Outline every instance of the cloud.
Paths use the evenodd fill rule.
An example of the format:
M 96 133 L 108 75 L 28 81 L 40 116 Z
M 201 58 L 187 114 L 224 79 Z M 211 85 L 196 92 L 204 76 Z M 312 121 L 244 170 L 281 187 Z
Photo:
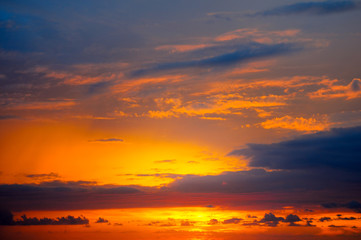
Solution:
M 237 224 L 242 220 L 244 219 L 238 218 L 230 218 L 232 219 L 227 219 L 222 222 L 224 224 Z
M 106 219 L 99 217 L 95 223 L 108 223 L 110 222 Z
M 181 226 L 194 226 L 194 223 L 196 222 L 187 220 L 182 220 L 181 222 Z
M 51 173 L 45 174 L 30 174 L 26 175 L 27 178 L 36 179 L 34 180 L 39 180 L 43 181 L 48 180 L 59 178 L 60 178 L 59 174 L 52 172 Z
M 226 172 L 216 175 L 186 175 L 166 173 L 152 174 L 135 174 L 139 176 L 160 177 L 174 178 L 173 182 L 161 188 L 148 188 L 137 186 L 99 185 L 95 182 L 90 181 L 64 182 L 58 180 L 36 184 L 24 184 L 0 185 L 1 205 L 12 210 L 32 209 L 36 210 L 45 208 L 62 209 L 93 208 L 97 205 L 98 208 L 112 208 L 124 206 L 144 206 L 148 205 L 157 206 L 182 206 L 186 204 L 204 206 L 211 203 L 215 205 L 229 204 L 242 205 L 245 201 L 235 201 L 251 194 L 260 194 L 259 201 L 247 202 L 255 205 L 268 202 L 268 196 L 278 203 L 291 204 L 311 201 L 315 204 L 321 204 L 328 208 L 348 208 L 358 212 L 361 208 L 361 203 L 349 201 L 360 198 L 361 177 L 359 173 L 361 169 L 361 127 L 333 129 L 328 131 L 304 135 L 285 141 L 268 144 L 250 144 L 245 148 L 233 150 L 230 155 L 247 157 L 249 169 L 240 171 Z M 218 198 L 217 194 L 227 195 L 230 199 Z
M 83 216 L 77 217 L 72 216 L 70 215 L 66 217 L 59 217 L 55 219 L 53 218 L 47 218 L 45 217 L 40 219 L 35 217 L 33 218 L 29 218 L 25 215 L 21 215 L 21 219 L 14 220 L 11 212 L 7 210 L 4 210 L 0 211 L 0 225 L 82 225 L 89 224 L 89 220 Z
M 279 223 L 280 222 L 284 221 L 284 218 L 282 217 L 277 217 L 272 213 L 266 213 L 263 218 L 258 222 L 260 223 L 264 223 L 269 226 L 274 227 L 276 227 Z
M 265 108 L 278 107 L 286 105 L 285 100 L 281 97 L 271 96 L 245 97 L 237 93 L 233 94 L 214 94 L 210 96 L 204 101 L 194 100 L 196 101 L 188 101 L 184 103 L 179 99 L 157 99 L 157 103 L 160 105 L 165 102 L 170 102 L 167 110 L 149 111 L 147 115 L 151 118 L 176 118 L 183 116 L 197 117 L 201 119 L 224 120 L 224 118 L 216 116 L 236 115 L 240 115 L 242 114 L 241 110 L 253 108 L 251 109 Z
M 16 119 L 20 119 L 20 117 L 15 115 L 1 115 L 0 118 L 0 120 L 5 120 Z
M 317 2 L 301 2 L 274 8 L 275 9 L 268 10 L 254 14 L 253 16 L 260 16 L 258 15 L 267 16 L 280 16 L 284 15 L 303 14 L 320 15 L 324 15 L 344 12 L 359 9 L 361 4 L 357 1 L 345 0 L 337 1 L 327 0 L 329 1 Z
M 176 220 L 172 218 L 168 218 L 168 221 L 164 222 L 165 223 L 157 222 L 153 222 L 153 223 L 157 224 L 161 224 L 158 226 L 163 227 L 168 227 L 177 226 Z
M 174 191 L 190 193 L 228 193 L 249 194 L 253 193 L 276 194 L 283 194 L 282 201 L 290 203 L 308 201 L 320 204 L 325 203 L 335 196 L 339 197 L 336 201 L 347 201 L 360 198 L 361 177 L 359 173 L 361 169 L 361 151 L 361 127 L 352 127 L 354 128 L 332 129 L 328 131 L 300 136 L 290 140 L 269 144 L 249 144 L 247 148 L 232 151 L 230 155 L 248 157 L 249 170 L 230 172 L 225 172 L 219 175 L 191 176 L 186 175 L 167 186 Z M 328 207 L 349 207 L 357 211 L 360 207 L 356 202 L 345 205 L 331 205 Z M 339 196 L 339 192 L 343 193 L 341 197 Z
M 2 20 L 13 24 L 0 28 L 0 35 L 5 37 L 0 39 L 0 45 L 3 50 L 7 52 L 15 52 L 24 58 L 31 56 L 33 62 L 45 64 L 66 64 L 113 61 L 125 56 L 129 53 L 129 48 L 135 48 L 141 42 L 141 38 L 130 30 L 124 19 L 120 20 L 115 16 L 119 15 L 119 3 L 105 4 L 92 2 L 86 10 L 80 7 L 78 2 L 63 2 L 51 5 L 46 3 L 38 2 L 34 5 L 30 4 L 25 1 L 18 1 L 15 8 L 12 4 L 4 4 L 2 11 Z M 34 6 L 36 5 L 45 11 L 40 12 Z M 103 12 L 107 12 L 107 16 L 104 16 Z M 77 9 L 76 14 L 73 9 Z
M 307 221 L 305 226 L 308 227 L 314 227 L 317 225 L 312 225 L 313 221 L 311 220 L 309 220 Z
M 176 161 L 176 159 L 167 159 L 165 160 L 159 160 L 153 162 L 155 163 L 175 163 Z
M 57 110 L 66 108 L 70 108 L 76 105 L 78 103 L 77 102 L 70 100 L 65 100 L 61 101 L 53 101 L 33 102 L 28 102 L 26 103 L 12 104 L 4 108 L 11 110 Z
M 165 63 L 159 64 L 153 67 L 143 69 L 135 71 L 131 74 L 133 77 L 140 76 L 157 72 L 170 70 L 174 70 L 197 67 L 228 67 L 238 63 L 246 62 L 246 61 L 268 57 L 281 55 L 292 52 L 298 49 L 295 45 L 283 43 L 275 44 L 262 44 L 253 42 L 247 45 L 239 46 L 237 50 L 223 54 L 218 55 L 211 57 L 204 58 L 199 60 L 194 60 L 179 62 L 175 62 Z
M 39 219 L 35 217 L 33 218 L 28 218 L 24 215 L 20 217 L 23 219 L 15 221 L 16 226 L 17 225 L 80 225 L 89 224 L 89 220 L 86 218 L 82 216 L 75 218 L 77 217 L 72 216 L 62 217 L 58 217 L 57 219 L 45 218 L 41 218 Z
M 92 142 L 121 142 L 125 141 L 123 139 L 115 138 L 107 138 L 103 139 L 100 139 L 92 140 Z
M 6 209 L 0 209 L 0 225 L 14 225 L 13 215 L 12 212 Z
M 284 222 L 289 223 L 289 226 L 299 226 L 295 223 L 298 222 L 302 221 L 299 217 L 299 216 L 293 214 L 289 214 L 284 221 Z
M 338 81 L 333 81 L 328 84 L 320 89 L 314 92 L 312 92 L 308 94 L 311 99 L 325 99 L 325 100 L 337 98 L 345 98 L 348 100 L 357 98 L 361 97 L 361 80 L 358 78 L 354 78 L 349 84 L 345 85 L 336 84 L 337 82 Z
M 247 148 L 232 151 L 229 155 L 238 155 L 246 157 L 250 159 L 249 166 L 254 167 L 262 167 L 270 169 L 327 169 L 350 171 L 361 171 L 361 153 L 359 150 L 361 147 L 361 127 L 357 127 L 332 129 L 329 131 L 306 135 L 287 141 L 270 144 L 248 144 Z
M 165 45 L 154 48 L 157 50 L 163 50 L 168 51 L 172 53 L 179 52 L 185 52 L 192 51 L 205 48 L 207 47 L 211 47 L 213 45 L 211 44 L 198 44 L 194 45 L 188 44 L 190 45 Z
M 293 117 L 286 115 L 286 116 L 278 118 L 269 119 L 259 124 L 264 128 L 267 129 L 279 128 L 290 129 L 298 131 L 311 132 L 317 131 L 321 131 L 327 129 L 329 125 L 329 123 L 325 121 L 319 121 L 314 118 Z
M 333 220 L 329 217 L 322 217 L 317 221 L 323 222 L 327 221 L 331 221 Z
M 210 219 L 207 224 L 210 225 L 215 225 L 219 224 L 219 221 L 216 219 Z
M 321 205 L 325 208 L 347 208 L 352 210 L 358 213 L 361 213 L 361 203 L 357 201 L 351 201 L 347 203 L 325 203 Z
M 180 178 L 186 175 L 182 174 L 166 173 L 155 173 L 153 174 L 119 174 L 116 176 L 127 176 L 144 177 L 151 177 L 168 178 L 174 178 L 172 179 Z
M 339 216 L 337 219 L 341 220 L 345 220 L 350 221 L 357 220 L 357 218 L 353 217 L 343 217 Z
M 347 226 L 332 225 L 327 226 L 330 228 L 343 228 Z
M 96 185 L 96 182 L 88 181 L 64 182 L 57 180 L 56 181 L 37 183 L 39 184 L 22 184 L 0 185 L 0 195 L 2 196 L 0 200 L 0 205 L 14 211 L 43 209 L 60 210 L 67 210 L 85 208 L 91 209 L 95 207 L 98 207 L 103 204 L 105 205 L 119 201 L 125 197 L 123 196 L 134 196 L 142 192 L 142 191 L 137 188 L 129 186 L 105 185 Z

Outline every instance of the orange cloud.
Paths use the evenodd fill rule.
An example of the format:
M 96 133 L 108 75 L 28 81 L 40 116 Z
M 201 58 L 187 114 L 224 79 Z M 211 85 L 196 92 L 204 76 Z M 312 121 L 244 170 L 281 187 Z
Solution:
M 188 44 L 190 45 L 167 45 L 159 46 L 156 48 L 154 49 L 159 50 L 163 50 L 168 51 L 172 53 L 179 52 L 183 52 L 192 51 L 204 48 L 213 46 L 215 44 L 198 44 L 194 45 Z
M 14 110 L 56 110 L 71 107 L 77 104 L 73 101 L 55 101 L 53 102 L 36 102 L 20 104 L 13 106 L 9 107 L 9 109 Z
M 337 85 L 335 84 L 339 82 L 337 81 L 333 81 L 326 85 L 326 87 L 320 89 L 315 92 L 309 94 L 309 97 L 312 98 L 333 99 L 331 98 L 346 98 L 347 100 L 361 97 L 361 79 L 359 78 L 355 78 L 347 85 Z
M 65 71 L 54 70 L 44 67 L 37 67 L 32 71 L 44 74 L 47 78 L 57 79 L 61 80 L 63 84 L 70 85 L 79 85 L 92 84 L 100 82 L 103 82 L 120 79 L 125 75 L 122 73 L 118 71 L 120 70 L 109 72 L 111 71 L 104 71 L 107 65 L 101 64 L 97 65 L 93 64 L 89 64 L 87 65 L 76 65 L 71 68 L 71 70 Z M 100 74 L 96 72 L 106 72 L 101 74 Z
M 326 77 L 300 76 L 295 76 L 290 78 L 272 79 L 257 79 L 251 82 L 242 79 L 226 81 L 218 82 L 220 81 L 209 83 L 205 90 L 193 93 L 192 96 L 209 95 L 219 93 L 229 93 L 250 90 L 255 90 L 274 87 L 284 89 L 284 93 L 289 93 L 291 89 L 294 92 L 304 92 L 304 88 L 309 86 L 312 87 L 327 86 L 338 80 L 331 80 Z M 243 69 L 234 70 L 233 72 L 229 73 L 230 76 L 240 74 L 259 71 L 267 71 L 267 69 L 262 67 L 267 63 L 264 62 L 262 63 L 254 64 L 250 64 Z M 284 94 L 283 97 L 287 97 Z
M 160 83 L 167 82 L 176 82 L 181 81 L 183 80 L 185 76 L 183 75 L 165 75 L 167 76 L 157 77 L 149 77 L 145 78 L 135 79 L 128 80 L 114 86 L 113 87 L 114 92 L 119 93 L 123 93 L 131 91 L 136 91 L 140 89 L 143 85 Z
M 281 106 L 286 105 L 281 97 L 271 95 L 251 98 L 245 98 L 238 94 L 228 94 L 224 95 L 220 94 L 201 102 L 199 101 L 191 101 L 183 104 L 179 99 L 176 101 L 174 100 L 170 101 L 166 99 L 162 99 L 162 101 L 167 102 L 167 101 L 173 103 L 172 108 L 167 110 L 153 111 L 149 111 L 148 116 L 152 118 L 165 118 L 178 117 L 182 115 L 194 117 L 199 117 L 203 119 L 224 120 L 224 118 L 215 115 L 242 115 L 241 109 L 258 108 Z
M 287 115 L 286 116 L 279 118 L 275 118 L 267 120 L 266 121 L 261 123 L 261 126 L 266 129 L 281 128 L 294 130 L 299 131 L 311 132 L 314 131 L 320 131 L 324 130 L 328 128 L 329 124 L 327 121 L 319 121 L 314 118 L 310 118 L 296 117 L 295 118 Z
M 266 43 L 266 44 L 283 42 L 284 41 L 288 39 L 286 38 L 294 37 L 301 31 L 296 29 L 292 29 L 281 31 L 262 31 L 255 28 L 241 28 L 243 29 L 239 29 L 222 34 L 215 38 L 215 41 L 220 42 L 233 40 L 238 39 L 251 39 L 254 41 L 261 43 Z

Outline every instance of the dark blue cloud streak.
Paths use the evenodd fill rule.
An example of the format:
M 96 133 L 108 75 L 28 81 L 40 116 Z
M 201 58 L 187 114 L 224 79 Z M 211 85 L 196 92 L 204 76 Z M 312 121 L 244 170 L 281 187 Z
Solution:
M 222 54 L 216 56 L 204 58 L 199 60 L 194 60 L 175 62 L 166 63 L 162 63 L 152 67 L 138 70 L 133 72 L 131 75 L 135 77 L 167 70 L 173 70 L 189 68 L 194 67 L 228 67 L 233 65 L 239 63 L 255 59 L 264 58 L 268 57 L 281 55 L 295 51 L 301 48 L 293 44 L 289 44 L 283 43 L 266 45 L 268 44 L 250 43 L 250 44 L 239 46 L 237 50 L 228 53 Z
M 282 15 L 303 14 L 307 14 L 322 15 L 338 13 L 359 9 L 361 6 L 359 2 L 353 1 L 326 1 L 322 2 L 301 2 L 284 6 L 279 7 L 254 14 L 255 17 L 260 15 L 265 16 L 278 16 Z

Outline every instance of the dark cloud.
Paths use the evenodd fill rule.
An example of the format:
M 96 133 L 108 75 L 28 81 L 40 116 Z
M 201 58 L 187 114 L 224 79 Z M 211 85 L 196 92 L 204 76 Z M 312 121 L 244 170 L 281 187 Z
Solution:
M 108 223 L 110 222 L 106 219 L 99 217 L 95 223 Z
M 317 221 L 323 222 L 327 221 L 331 221 L 333 220 L 329 217 L 322 217 Z
M 344 0 L 338 1 L 328 0 L 330 1 L 316 2 L 301 2 L 293 4 L 282 6 L 269 10 L 268 10 L 254 14 L 253 16 L 260 16 L 258 15 L 267 16 L 275 16 L 284 15 L 301 14 L 324 15 L 328 14 L 339 13 L 354 10 L 360 8 L 360 4 L 358 1 Z
M 181 226 L 194 226 L 195 222 L 193 221 L 186 220 L 182 220 L 181 222 Z
M 312 225 L 313 221 L 311 220 L 307 220 L 306 225 L 304 226 L 309 227 L 314 227 L 317 225 Z
M 263 218 L 258 222 L 260 223 L 264 223 L 269 226 L 274 227 L 276 227 L 279 223 L 280 222 L 284 221 L 284 218 L 282 217 L 277 217 L 272 213 L 266 213 Z
M 86 218 L 82 216 L 78 217 L 77 218 L 73 216 L 61 217 L 55 219 L 49 218 L 41 218 L 39 219 L 35 217 L 33 218 L 29 218 L 25 215 L 21 216 L 21 218 L 23 219 L 15 221 L 16 226 L 17 225 L 82 225 L 89 224 L 89 220 Z
M 0 120 L 4 120 L 15 119 L 20 119 L 20 117 L 15 115 L 1 115 L 0 118 Z
M 197 176 L 186 175 L 170 184 L 169 188 L 175 191 L 199 193 L 237 193 L 241 194 L 261 192 L 270 194 L 277 193 L 285 193 L 283 201 L 299 202 L 306 201 L 313 201 L 321 204 L 334 198 L 338 201 L 348 201 L 361 198 L 361 177 L 359 173 L 361 166 L 361 127 L 334 129 L 329 131 L 306 135 L 291 140 L 270 144 L 249 144 L 247 148 L 233 151 L 229 155 L 242 155 L 248 157 L 251 170 L 232 172 L 225 172 L 219 175 Z M 352 202 L 346 205 L 333 204 L 328 207 L 346 207 L 359 212 L 361 208 L 357 202 Z M 342 192 L 342 197 L 338 194 Z
M 60 208 L 71 209 L 82 207 L 95 208 L 97 203 L 99 208 L 108 208 L 118 206 L 143 206 L 147 203 L 154 205 L 169 205 L 172 199 L 173 206 L 187 204 L 178 196 L 197 194 L 201 196 L 216 194 L 234 194 L 232 199 L 251 193 L 265 194 L 263 196 L 277 196 L 272 204 L 299 204 L 310 201 L 314 204 L 322 204 L 327 208 L 347 208 L 357 212 L 361 212 L 361 204 L 356 201 L 349 201 L 361 199 L 361 177 L 359 173 L 361 154 L 361 127 L 334 129 L 324 132 L 302 136 L 291 140 L 270 144 L 251 144 L 245 149 L 232 151 L 232 155 L 246 155 L 249 159 L 249 166 L 259 168 L 234 172 L 227 172 L 217 175 L 208 175 L 204 176 L 171 174 L 135 174 L 140 177 L 166 177 L 176 179 L 172 183 L 159 189 L 150 188 L 152 194 L 145 194 L 146 188 L 135 186 L 99 185 L 95 182 L 87 181 L 67 182 L 57 181 L 43 182 L 39 184 L 28 184 L 0 185 L 0 202 L 2 206 L 11 210 Z M 220 200 L 216 198 L 188 197 L 190 202 L 203 206 L 210 203 L 218 205 L 230 200 Z M 268 202 L 267 198 L 260 198 L 258 204 Z M 244 204 L 244 202 L 237 203 L 232 204 Z M 136 199 L 136 196 L 143 196 Z M 253 200 L 252 204 L 257 204 Z M 163 196 L 164 201 L 160 200 Z
M 253 169 L 253 170 L 233 172 L 226 172 L 220 175 L 198 176 L 186 176 L 173 182 L 169 186 L 172 190 L 184 192 L 202 192 L 243 193 L 268 192 L 296 192 L 300 190 L 307 191 L 318 191 L 321 189 L 326 189 L 331 192 L 336 192 L 342 189 L 347 190 L 349 194 L 358 196 L 359 193 L 352 191 L 359 188 L 358 184 L 361 180 L 359 176 L 353 175 L 347 178 L 352 179 L 356 182 L 345 187 L 347 180 L 343 178 L 348 174 L 341 174 L 335 175 L 334 179 L 330 179 L 331 173 L 327 172 L 328 175 L 320 175 L 318 171 L 266 171 L 262 169 Z M 322 198 L 322 192 L 317 196 Z
M 55 219 L 51 218 L 39 218 L 33 217 L 35 218 L 30 218 L 25 215 L 21 215 L 21 219 L 14 220 L 11 212 L 7 210 L 1 210 L 0 213 L 0 225 L 84 225 L 89 224 L 89 220 L 83 216 L 77 217 L 72 216 L 70 215 L 66 217 L 59 217 Z
M 331 169 L 347 171 L 361 171 L 361 150 L 361 127 L 354 127 L 352 128 L 346 128 L 332 129 L 326 132 L 321 132 L 314 134 L 305 135 L 292 140 L 269 144 L 248 144 L 247 148 L 232 151 L 229 155 L 241 155 L 250 159 L 249 166 L 254 167 L 261 167 L 271 169 L 282 169 L 286 170 L 293 169 Z
M 219 224 L 219 221 L 216 219 L 210 219 L 207 224 L 210 225 L 215 225 Z
M 115 138 L 107 138 L 103 139 L 100 139 L 92 140 L 92 142 L 121 142 L 125 141 L 123 139 Z
M 224 224 L 237 224 L 242 220 L 244 219 L 238 218 L 230 218 L 232 219 L 227 219 L 222 222 Z
M 205 58 L 198 60 L 192 60 L 188 61 L 176 62 L 165 63 L 159 64 L 153 67 L 138 70 L 132 73 L 133 77 L 149 74 L 161 71 L 182 69 L 196 67 L 227 67 L 232 66 L 235 64 L 245 62 L 250 60 L 274 56 L 282 55 L 287 53 L 294 52 L 300 48 L 292 44 L 281 43 L 279 44 L 262 44 L 253 42 L 246 45 L 240 46 L 239 45 L 237 49 L 230 52 L 214 56 Z
M 359 79 L 353 79 L 351 83 L 351 90 L 355 92 L 357 92 L 361 90 L 361 80 Z
M 347 221 L 352 220 L 350 221 L 354 220 L 357 220 L 357 218 L 353 217 L 338 217 L 339 220 L 349 220 Z
M 25 176 L 28 178 L 30 178 L 38 180 L 47 180 L 56 178 L 60 178 L 60 176 L 56 173 L 50 172 L 52 173 L 44 174 L 29 174 Z
M 62 210 L 87 208 L 91 209 L 104 204 L 115 201 L 119 201 L 125 197 L 122 196 L 130 196 L 141 193 L 141 191 L 134 187 L 126 186 L 104 185 L 95 185 L 96 182 L 86 181 L 70 182 L 53 181 L 37 184 L 24 184 L 0 185 L 0 205 L 12 210 L 16 211 L 41 209 L 45 210 L 49 209 L 54 210 Z
M 12 225 L 14 224 L 13 215 L 11 211 L 4 209 L 0 209 L 0 225 Z
M 289 223 L 289 226 L 299 226 L 295 223 L 298 222 L 302 221 L 299 217 L 299 216 L 293 214 L 289 214 L 284 221 L 284 222 Z
M 357 201 L 351 201 L 347 203 L 325 203 L 321 205 L 325 208 L 347 208 L 352 210 L 358 213 L 361 213 L 361 203 Z
M 327 226 L 330 228 L 343 228 L 347 226 L 345 226 L 331 225 Z

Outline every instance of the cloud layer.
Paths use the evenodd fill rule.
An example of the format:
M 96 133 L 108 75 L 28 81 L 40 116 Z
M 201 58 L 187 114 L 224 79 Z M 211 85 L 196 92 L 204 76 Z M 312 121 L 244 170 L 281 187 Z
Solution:
M 309 14 L 322 15 L 339 13 L 359 9 L 360 7 L 360 2 L 347 0 L 337 1 L 327 0 L 329 1 L 317 2 L 301 2 L 293 4 L 277 7 L 273 9 L 260 12 L 254 15 L 273 16 L 285 15 L 300 14 Z

